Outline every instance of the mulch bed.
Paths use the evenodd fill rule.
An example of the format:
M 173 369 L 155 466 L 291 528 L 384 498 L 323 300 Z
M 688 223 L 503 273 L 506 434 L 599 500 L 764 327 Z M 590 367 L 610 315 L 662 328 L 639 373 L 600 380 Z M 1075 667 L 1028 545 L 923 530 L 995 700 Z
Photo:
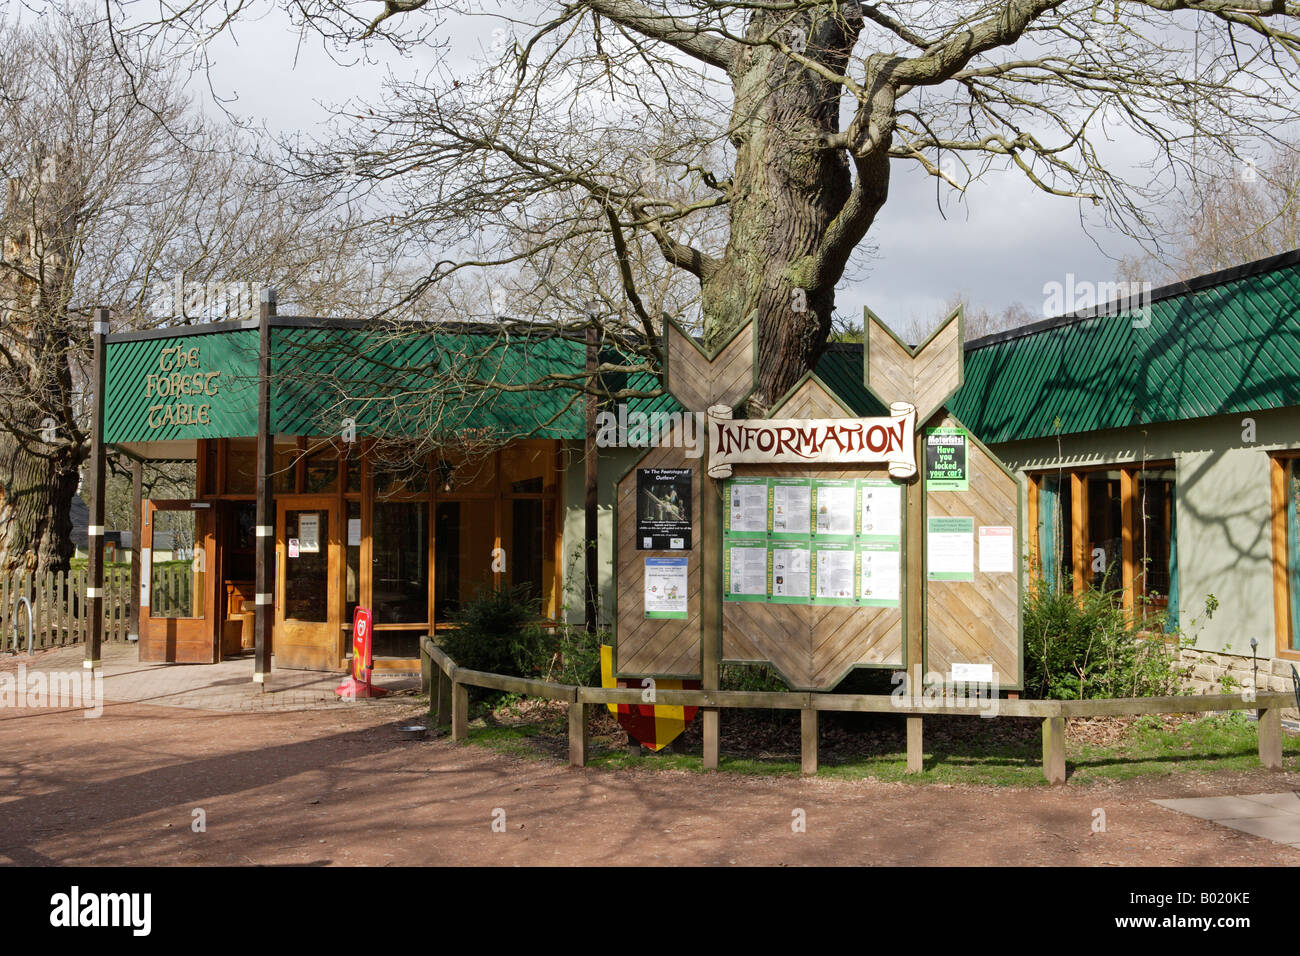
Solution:
M 1031 718 L 993 718 L 936 715 L 925 719 L 925 749 L 943 753 L 1021 752 L 1032 758 L 1041 748 L 1041 721 Z M 763 760 L 800 760 L 800 717 L 797 711 L 725 710 L 721 720 L 719 749 L 730 757 Z M 819 723 L 819 756 L 824 762 L 834 763 L 866 756 L 904 753 L 906 747 L 905 722 L 896 715 L 823 712 Z M 510 727 L 536 725 L 538 732 L 526 740 L 538 753 L 568 759 L 567 704 L 526 698 L 494 710 L 483 719 L 491 725 Z M 1070 743 L 1108 747 L 1117 744 L 1139 717 L 1068 718 L 1065 732 Z M 630 739 L 606 707 L 594 708 L 590 729 L 593 752 L 626 749 Z M 663 753 L 702 754 L 702 722 L 697 718 Z M 1165 715 L 1154 718 L 1171 731 L 1197 715 Z

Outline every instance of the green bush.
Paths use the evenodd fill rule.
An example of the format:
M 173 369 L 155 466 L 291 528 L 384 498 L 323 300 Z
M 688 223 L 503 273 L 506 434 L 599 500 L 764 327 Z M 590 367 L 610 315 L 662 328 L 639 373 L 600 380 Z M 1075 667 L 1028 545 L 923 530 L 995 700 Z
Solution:
M 1170 631 L 1165 614 L 1149 616 L 1139 622 L 1128 622 L 1119 591 L 1090 588 L 1077 598 L 1067 590 L 1041 586 L 1024 598 L 1025 695 L 1051 699 L 1070 699 L 1161 696 L 1181 693 L 1190 668 L 1179 663 L 1179 651 L 1195 641 L 1185 637 L 1176 629 Z M 1207 599 L 1206 616 L 1211 616 L 1218 602 L 1211 596 Z
M 451 617 L 456 627 L 440 632 L 439 641 L 443 649 L 460 667 L 513 676 L 536 676 L 528 670 L 542 652 L 538 645 L 541 639 L 533 625 L 539 614 L 539 606 L 527 586 L 497 590 L 482 589 Z
M 790 689 L 771 665 L 759 663 L 736 663 L 720 665 L 720 690 L 755 692 L 786 692 Z
M 540 606 L 526 586 L 498 591 L 482 590 L 451 618 L 457 627 L 440 632 L 439 639 L 442 648 L 460 667 L 505 675 L 549 680 L 560 683 L 594 686 L 600 683 L 600 633 L 590 634 L 583 628 L 561 624 L 552 626 L 539 623 Z M 476 698 L 484 700 L 489 694 L 475 691 Z

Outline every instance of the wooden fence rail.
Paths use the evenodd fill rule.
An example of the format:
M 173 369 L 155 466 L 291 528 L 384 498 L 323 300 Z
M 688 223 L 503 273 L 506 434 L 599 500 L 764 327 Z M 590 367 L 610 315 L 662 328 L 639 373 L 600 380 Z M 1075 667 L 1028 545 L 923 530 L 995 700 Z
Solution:
M 0 574 L 0 650 L 11 653 L 26 653 L 28 649 L 28 614 L 20 599 L 26 596 L 31 606 L 31 647 L 33 651 L 83 642 L 88 634 L 87 570 L 81 568 L 63 572 Z M 103 641 L 127 641 L 133 596 L 129 568 L 107 567 L 104 573 L 104 622 Z
M 1042 767 L 1048 783 L 1059 784 L 1066 781 L 1065 718 L 1074 717 L 1212 712 L 1255 709 L 1258 715 L 1258 749 L 1261 765 L 1270 770 L 1282 770 L 1281 713 L 1297 704 L 1292 693 L 1266 692 L 1248 698 L 1240 694 L 1079 700 L 968 699 L 966 703 L 941 704 L 935 700 L 877 695 L 701 690 L 657 690 L 654 698 L 657 704 L 706 708 L 798 709 L 802 715 L 802 766 L 805 772 L 816 772 L 818 761 L 817 714 L 822 711 L 892 713 L 910 717 L 979 714 L 996 705 L 994 716 L 1030 718 L 1042 720 Z M 643 689 L 583 687 L 487 673 L 461 668 L 427 636 L 421 639 L 422 690 L 430 696 L 430 711 L 439 727 L 450 724 L 452 740 L 463 741 L 468 733 L 468 686 L 476 686 L 566 702 L 569 706 L 570 765 L 585 766 L 591 707 L 606 704 L 643 704 Z M 908 771 L 921 771 L 920 748 L 909 746 Z

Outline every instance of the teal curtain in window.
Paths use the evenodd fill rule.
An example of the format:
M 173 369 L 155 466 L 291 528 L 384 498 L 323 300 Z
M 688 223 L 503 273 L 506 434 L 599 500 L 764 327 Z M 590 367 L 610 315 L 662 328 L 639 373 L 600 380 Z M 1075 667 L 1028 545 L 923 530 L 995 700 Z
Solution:
M 1169 496 L 1170 512 L 1168 575 L 1169 582 L 1166 621 L 1167 630 L 1172 631 L 1179 626 L 1179 589 L 1177 555 L 1177 510 L 1178 488 L 1175 482 L 1171 487 Z
M 1038 549 L 1041 579 L 1050 587 L 1055 589 L 1057 579 L 1058 557 L 1057 535 L 1056 531 L 1059 506 L 1059 478 L 1052 476 L 1044 476 L 1041 482 L 1038 505 Z
M 1291 628 L 1291 649 L 1297 649 L 1297 635 L 1300 635 L 1300 516 L 1297 511 L 1300 500 L 1300 481 L 1297 477 L 1295 459 L 1286 462 L 1287 524 L 1287 551 L 1288 589 L 1292 627 Z

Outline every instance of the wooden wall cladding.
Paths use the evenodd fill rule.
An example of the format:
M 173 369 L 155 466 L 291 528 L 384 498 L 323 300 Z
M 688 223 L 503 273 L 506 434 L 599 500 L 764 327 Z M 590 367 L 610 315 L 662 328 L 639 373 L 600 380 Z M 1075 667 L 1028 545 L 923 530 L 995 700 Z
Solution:
M 722 659 L 735 662 L 770 662 L 794 690 L 830 690 L 854 667 L 866 665 L 903 667 L 903 636 L 901 608 L 882 608 L 723 602 Z M 806 378 L 773 413 L 773 417 L 812 419 L 844 417 L 848 412 L 815 378 Z M 736 465 L 735 476 L 830 478 L 888 477 L 887 467 L 828 468 L 807 466 Z
M 899 608 L 826 606 L 724 601 L 723 610 L 722 659 L 731 662 L 770 662 L 793 690 L 831 690 L 853 669 L 859 666 L 903 667 L 903 634 L 901 606 L 905 603 L 905 592 Z M 887 467 L 830 469 L 804 466 L 735 465 L 735 476 L 822 478 L 888 478 Z
M 1020 508 L 1021 482 L 1001 468 L 998 462 L 973 439 L 967 441 L 969 484 L 968 491 L 926 491 L 926 516 L 973 517 L 976 537 L 974 582 L 927 581 L 925 607 L 925 670 L 948 675 L 954 663 L 992 664 L 1000 688 L 1022 689 L 1022 643 L 1020 620 L 1023 527 Z M 979 526 L 1012 526 L 1015 573 L 984 573 L 979 570 L 978 533 Z M 924 427 L 960 427 L 960 423 L 944 412 L 933 417 Z
M 702 481 L 704 459 L 687 457 L 683 448 L 661 446 L 649 450 L 629 473 L 618 482 L 616 500 L 616 521 L 617 525 L 615 671 L 621 677 L 676 677 L 697 680 L 701 675 L 701 621 L 700 616 L 701 550 L 702 546 L 700 519 L 703 493 L 714 493 L 712 485 Z M 645 468 L 692 468 L 692 546 L 689 552 L 638 550 L 636 538 L 637 470 Z M 688 555 L 688 615 L 686 619 L 644 619 L 644 558 L 681 556 Z M 677 444 L 675 429 L 664 444 Z
M 752 321 L 735 333 L 710 361 L 673 323 L 667 322 L 665 338 L 669 390 L 687 410 L 705 412 L 714 404 L 736 405 L 752 390 L 754 374 L 755 325 Z

